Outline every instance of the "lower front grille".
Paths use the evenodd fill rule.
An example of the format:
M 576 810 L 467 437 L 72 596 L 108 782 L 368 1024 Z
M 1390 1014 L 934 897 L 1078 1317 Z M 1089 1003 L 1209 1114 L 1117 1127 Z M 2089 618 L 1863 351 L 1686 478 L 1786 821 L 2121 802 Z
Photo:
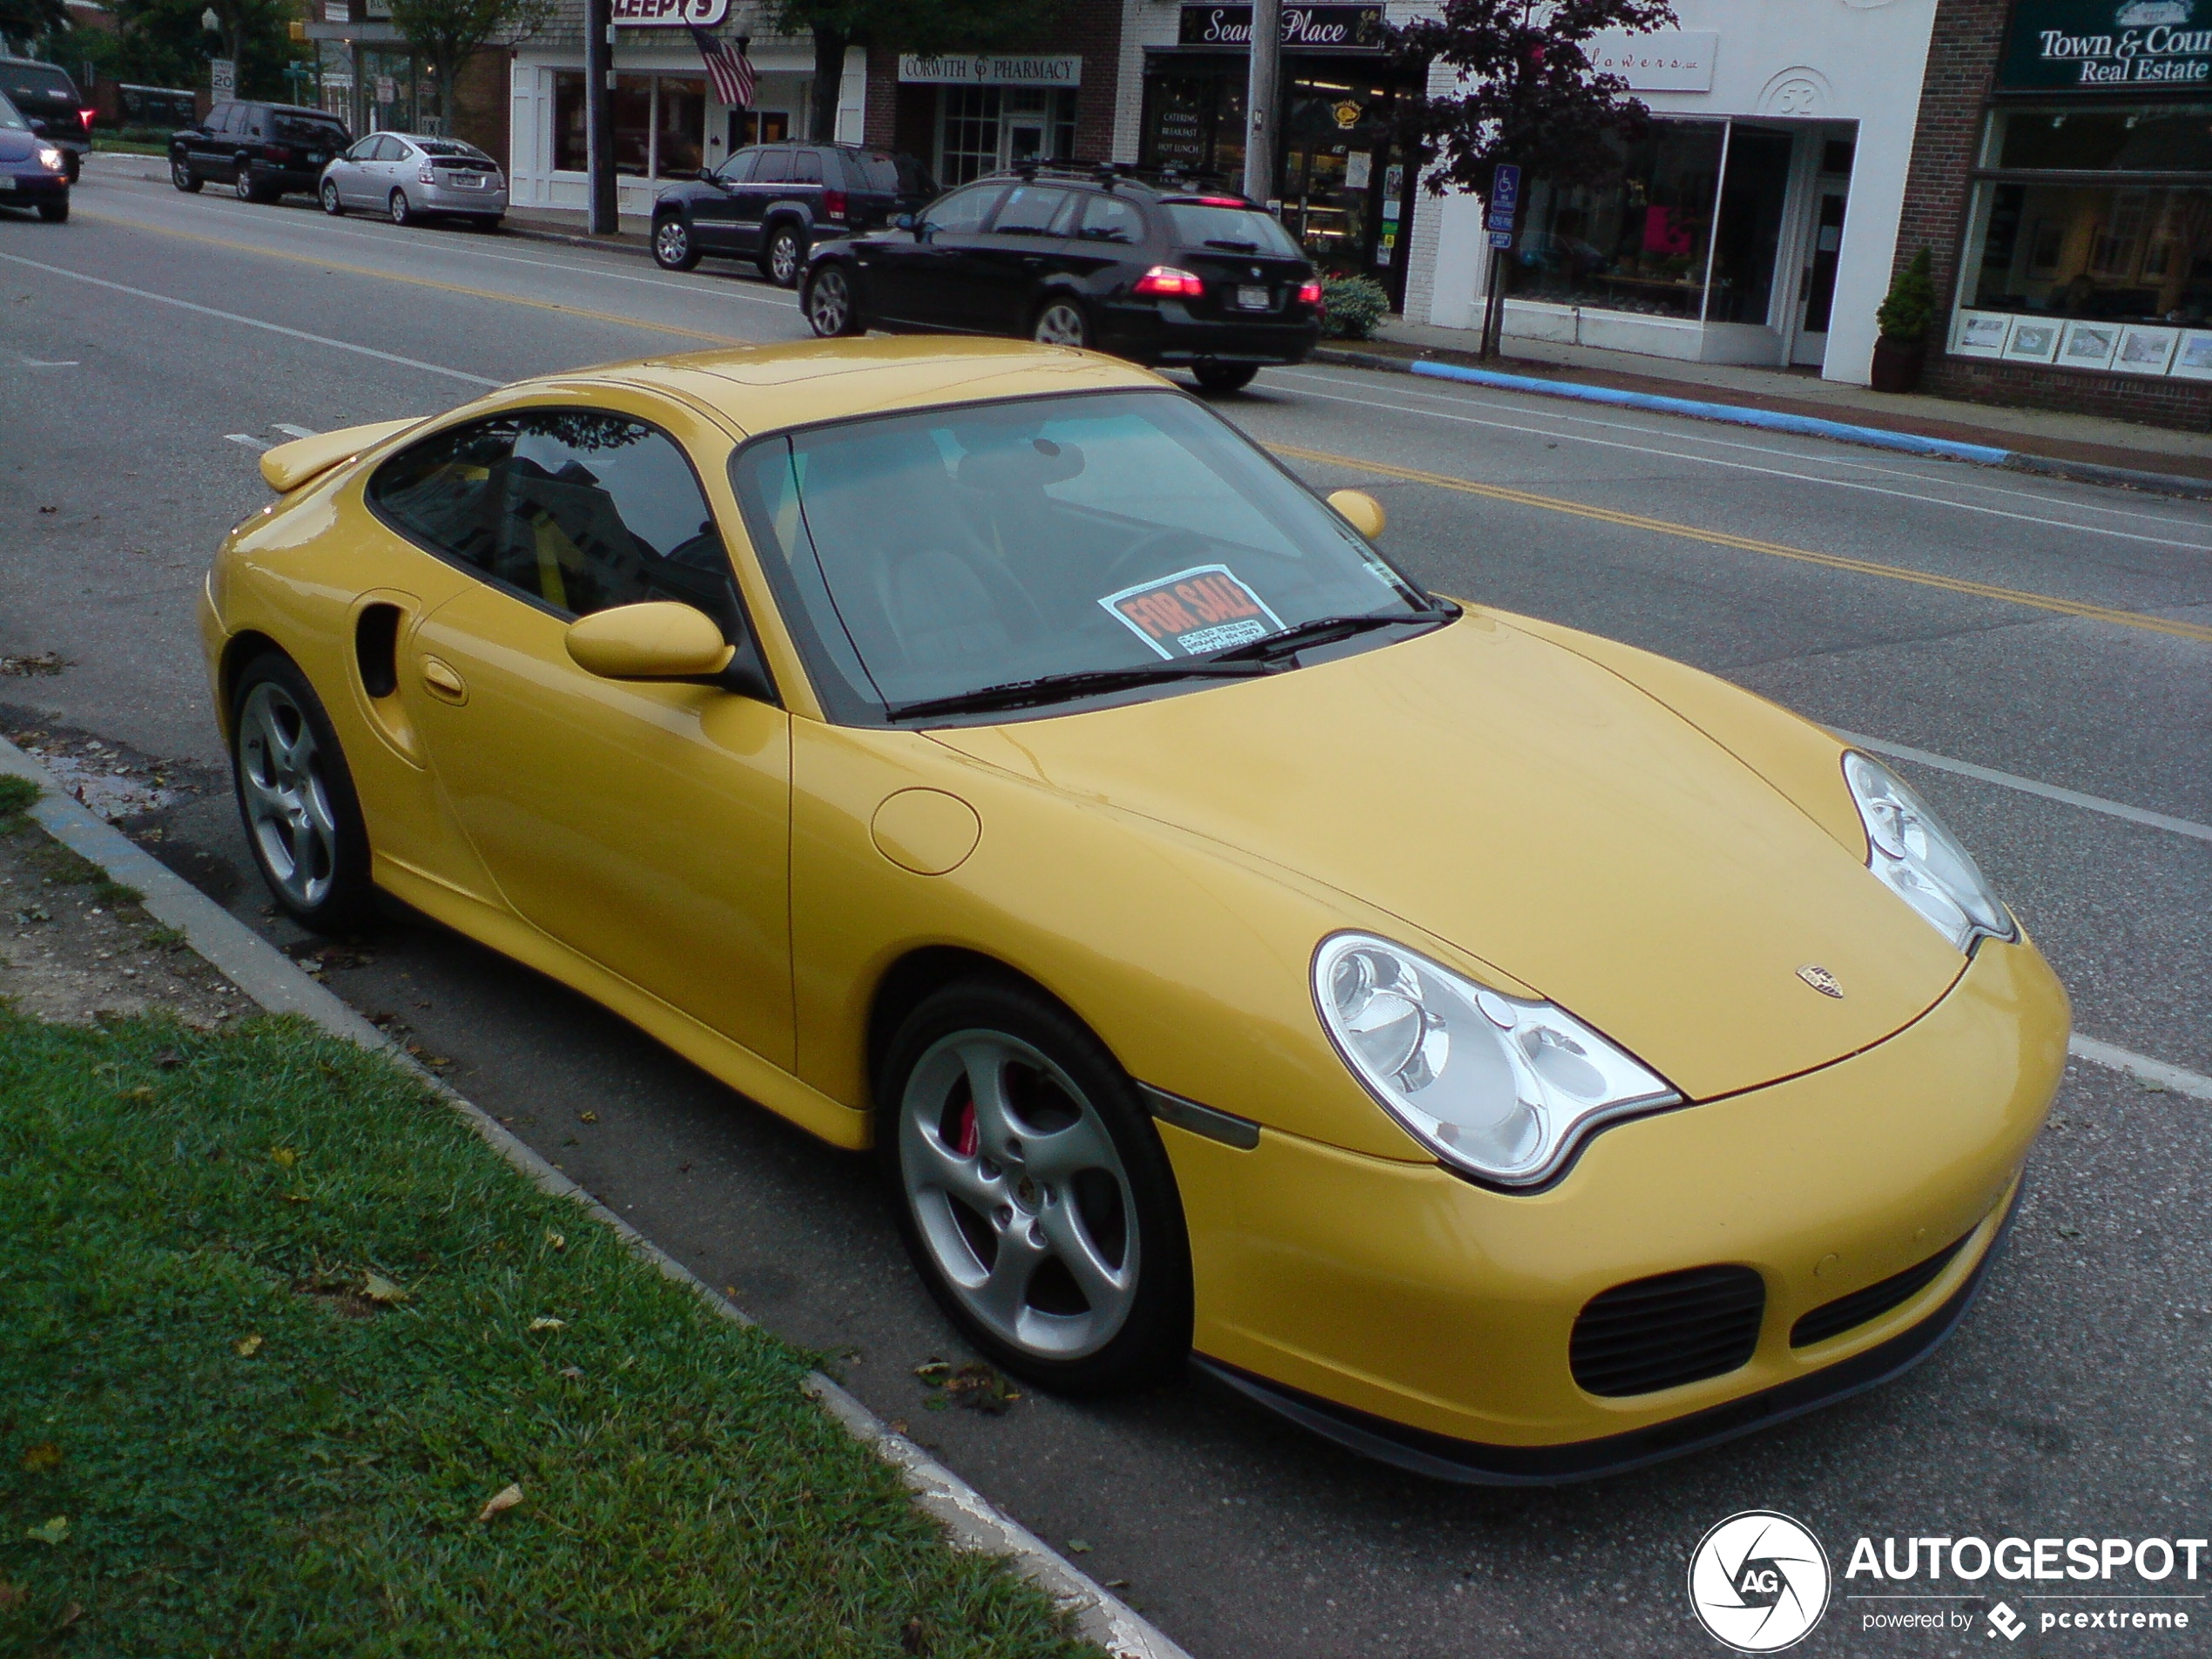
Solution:
M 1757 1346 L 1764 1309 L 1765 1286 L 1760 1275 L 1746 1267 L 1712 1265 L 1657 1276 L 1615 1286 L 1591 1299 L 1578 1315 L 1570 1340 L 1570 1367 L 1575 1381 L 1587 1393 L 1603 1397 L 1622 1397 L 1650 1393 L 1727 1373 L 1748 1363 Z
M 1868 1322 L 1908 1301 L 1937 1278 L 1972 1237 L 1971 1232 L 1921 1262 L 1893 1276 L 1823 1305 L 1801 1316 L 1791 1330 L 1791 1346 L 1804 1347 L 1824 1341 Z

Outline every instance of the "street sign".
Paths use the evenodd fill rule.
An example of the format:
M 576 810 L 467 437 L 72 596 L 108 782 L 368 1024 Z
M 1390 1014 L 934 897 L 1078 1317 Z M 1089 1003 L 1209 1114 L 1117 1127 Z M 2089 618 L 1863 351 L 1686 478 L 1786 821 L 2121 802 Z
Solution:
M 1517 211 L 1518 195 L 1521 180 L 1521 167 L 1513 164 L 1499 164 L 1494 170 L 1493 185 L 1487 203 L 1487 226 L 1493 233 L 1509 232 L 1514 228 Z
M 1514 239 L 1511 230 L 1494 230 L 1489 233 L 1489 246 L 1494 250 L 1510 250 Z
M 210 60 L 210 90 L 212 101 L 219 103 L 232 99 L 235 97 L 235 64 L 233 60 L 217 58 Z
M 379 76 L 375 82 L 375 102 L 380 105 L 389 105 L 396 102 L 396 86 L 393 78 L 387 76 Z

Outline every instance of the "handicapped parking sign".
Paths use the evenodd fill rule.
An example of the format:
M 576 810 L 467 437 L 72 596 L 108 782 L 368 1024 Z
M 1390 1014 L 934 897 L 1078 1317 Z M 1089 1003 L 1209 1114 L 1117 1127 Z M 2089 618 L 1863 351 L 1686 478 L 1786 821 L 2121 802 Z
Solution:
M 1487 227 L 1493 233 L 1510 233 L 1514 228 L 1517 212 L 1518 194 L 1521 179 L 1521 167 L 1513 164 L 1499 164 L 1494 171 L 1493 185 L 1487 203 Z

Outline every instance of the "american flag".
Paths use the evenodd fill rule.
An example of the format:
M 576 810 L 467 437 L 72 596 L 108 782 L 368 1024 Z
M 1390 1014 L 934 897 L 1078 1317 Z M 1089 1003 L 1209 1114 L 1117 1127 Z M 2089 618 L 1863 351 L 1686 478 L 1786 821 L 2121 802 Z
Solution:
M 750 109 L 755 89 L 755 71 L 741 48 L 707 32 L 705 29 L 693 25 L 689 28 L 720 101 L 734 110 Z

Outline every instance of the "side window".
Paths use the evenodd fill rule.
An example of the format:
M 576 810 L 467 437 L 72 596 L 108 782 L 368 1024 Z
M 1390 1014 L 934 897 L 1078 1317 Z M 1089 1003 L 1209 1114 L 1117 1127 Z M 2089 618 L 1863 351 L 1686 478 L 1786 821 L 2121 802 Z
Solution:
M 373 159 L 381 162 L 391 162 L 403 159 L 405 152 L 404 147 L 399 140 L 388 135 L 379 136 Z
M 382 463 L 366 488 L 368 502 L 393 529 L 434 552 L 488 576 L 496 573 L 494 496 L 514 448 L 516 428 L 513 419 L 495 418 L 450 428 L 415 444 Z
M 246 135 L 256 138 L 264 137 L 264 112 L 260 106 L 250 106 L 245 109 L 240 118 L 242 129 Z M 233 131 L 240 130 L 235 125 Z
M 746 151 L 732 157 L 721 169 L 719 176 L 725 183 L 735 185 L 750 181 L 753 177 L 759 152 Z
M 1125 199 L 1103 193 L 1091 196 L 1087 203 L 1077 236 L 1078 239 L 1132 245 L 1143 239 L 1142 214 L 1134 203 Z
M 224 105 L 211 110 L 205 129 L 211 136 L 219 136 L 226 133 L 238 108 L 235 105 Z
M 923 219 L 927 229 L 939 233 L 970 233 L 979 231 L 1004 188 L 993 184 L 956 192 L 935 203 L 927 211 Z
M 820 153 L 809 150 L 796 152 L 792 178 L 792 182 L 803 184 L 820 184 L 824 181 Z
M 753 177 L 753 182 L 772 183 L 789 182 L 793 169 L 792 152 L 786 148 L 761 151 Z
M 1009 192 L 991 226 L 994 234 L 1016 236 L 1043 236 L 1049 233 L 1053 221 L 1067 204 L 1068 192 L 1062 190 L 1021 185 Z

